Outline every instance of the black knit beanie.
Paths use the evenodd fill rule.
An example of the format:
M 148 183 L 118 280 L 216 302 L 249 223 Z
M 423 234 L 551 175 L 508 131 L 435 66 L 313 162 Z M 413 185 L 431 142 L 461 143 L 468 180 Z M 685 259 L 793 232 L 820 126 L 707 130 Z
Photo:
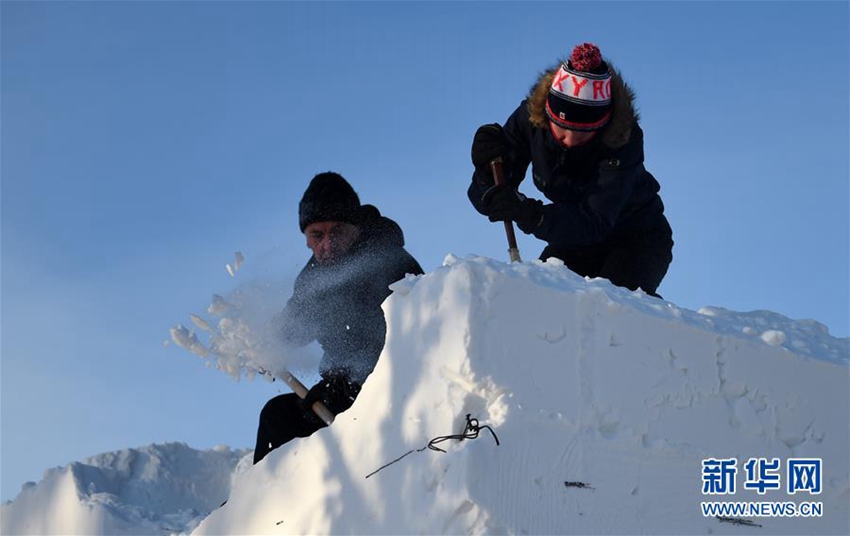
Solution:
M 312 179 L 299 204 L 299 224 L 302 234 L 308 225 L 318 222 L 327 221 L 337 221 L 355 224 L 359 223 L 360 203 L 358 195 L 347 181 L 339 174 L 332 172 L 325 172 L 317 175 Z
M 611 85 L 612 74 L 598 47 L 590 42 L 575 46 L 569 59 L 563 63 L 555 74 L 549 92 L 546 105 L 546 114 L 553 123 L 565 129 L 580 131 L 591 131 L 603 128 L 609 122 L 612 110 Z

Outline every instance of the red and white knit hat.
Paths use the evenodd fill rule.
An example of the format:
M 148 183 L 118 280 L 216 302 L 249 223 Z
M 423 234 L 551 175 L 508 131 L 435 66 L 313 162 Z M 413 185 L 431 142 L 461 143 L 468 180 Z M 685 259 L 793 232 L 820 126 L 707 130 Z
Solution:
M 611 113 L 611 73 L 597 46 L 590 43 L 584 43 L 574 48 L 569 59 L 562 64 L 556 73 L 550 87 L 546 105 L 546 114 L 553 123 L 565 129 L 584 131 L 592 131 L 602 128 L 608 123 Z

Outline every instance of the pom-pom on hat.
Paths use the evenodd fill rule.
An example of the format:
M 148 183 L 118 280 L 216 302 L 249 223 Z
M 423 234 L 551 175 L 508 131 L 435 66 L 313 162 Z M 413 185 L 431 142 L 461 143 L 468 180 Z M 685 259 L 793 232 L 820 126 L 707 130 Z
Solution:
M 592 131 L 602 128 L 608 123 L 611 113 L 611 73 L 597 46 L 590 43 L 583 43 L 574 48 L 568 60 L 564 62 L 556 72 L 549 90 L 546 106 L 546 114 L 553 123 L 565 129 L 584 131 Z
M 302 234 L 308 225 L 318 222 L 327 221 L 337 221 L 355 224 L 359 223 L 361 208 L 359 197 L 349 183 L 339 174 L 332 172 L 325 172 L 317 175 L 312 179 L 299 204 L 299 224 Z

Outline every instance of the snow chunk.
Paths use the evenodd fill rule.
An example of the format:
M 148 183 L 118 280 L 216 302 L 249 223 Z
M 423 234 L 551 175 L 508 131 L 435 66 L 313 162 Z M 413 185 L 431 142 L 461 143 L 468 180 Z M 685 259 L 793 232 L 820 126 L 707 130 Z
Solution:
M 244 258 L 241 252 L 236 251 L 234 255 L 236 260 L 231 264 L 226 264 L 226 269 L 231 277 L 235 277 L 235 275 L 238 270 L 244 262 Z
M 215 316 L 221 316 L 226 314 L 231 311 L 235 308 L 232 304 L 228 303 L 223 297 L 218 294 L 213 294 L 212 298 L 212 302 L 208 308 L 208 313 Z
M 208 356 L 210 352 L 199 340 L 196 335 L 181 324 L 178 324 L 170 329 L 171 338 L 177 345 L 199 356 L 204 357 Z
M 199 316 L 194 314 L 189 314 L 190 318 L 196 326 L 204 331 L 209 332 L 213 332 L 213 330 L 209 324 L 205 320 Z
M 767 330 L 760 335 L 761 339 L 772 346 L 781 346 L 785 341 L 787 337 L 785 333 L 781 331 L 777 330 Z

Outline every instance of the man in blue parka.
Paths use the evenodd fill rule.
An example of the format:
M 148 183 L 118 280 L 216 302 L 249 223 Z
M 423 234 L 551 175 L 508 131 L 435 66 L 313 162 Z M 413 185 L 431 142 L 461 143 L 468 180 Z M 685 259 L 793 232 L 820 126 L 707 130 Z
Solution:
M 616 285 L 655 295 L 672 259 L 672 232 L 665 215 L 658 182 L 644 167 L 643 135 L 633 103 L 634 95 L 619 73 L 606 62 L 595 45 L 585 43 L 575 47 L 568 60 L 542 74 L 525 99 L 502 126 L 494 123 L 481 126 L 475 134 L 471 153 L 475 169 L 468 195 L 474 207 L 492 221 L 514 221 L 522 231 L 548 243 L 539 258 L 555 257 L 563 260 L 568 268 L 583 276 L 607 278 Z M 546 204 L 516 192 L 530 164 L 535 187 L 550 201 Z M 499 157 L 503 159 L 506 184 L 495 186 L 490 162 Z

